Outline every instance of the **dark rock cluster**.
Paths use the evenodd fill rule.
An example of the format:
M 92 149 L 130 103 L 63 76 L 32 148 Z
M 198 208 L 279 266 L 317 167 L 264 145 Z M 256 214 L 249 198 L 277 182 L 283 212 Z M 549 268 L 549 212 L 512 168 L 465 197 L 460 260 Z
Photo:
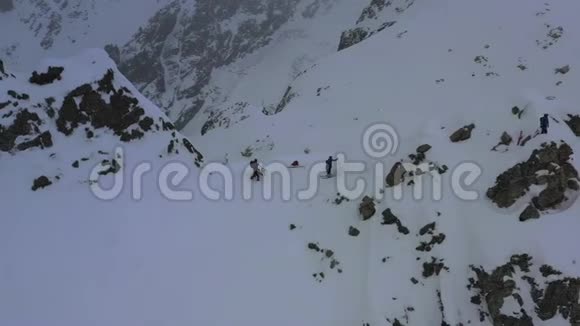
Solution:
M 15 149 L 21 151 L 34 147 L 47 148 L 53 145 L 51 132 L 47 131 L 41 133 L 39 127 L 42 123 L 42 122 L 37 114 L 26 109 L 18 111 L 11 125 L 7 126 L 0 124 L 0 151 L 8 152 Z M 24 141 L 16 145 L 16 141 L 19 136 L 37 136 L 32 139 Z
M 409 234 L 410 232 L 408 228 L 404 226 L 398 217 L 392 213 L 391 209 L 387 208 L 386 210 L 382 212 L 383 219 L 381 223 L 383 225 L 391 225 L 395 224 L 397 227 L 398 232 L 405 235 Z
M 33 72 L 31 77 L 29 78 L 29 82 L 33 84 L 42 85 L 50 84 L 57 80 L 61 80 L 61 75 L 64 70 L 64 67 L 54 67 L 50 66 L 46 73 L 39 73 L 35 71 Z
M 562 276 L 561 272 L 548 265 L 542 265 L 537 272 L 532 270 L 532 257 L 526 254 L 512 256 L 509 262 L 496 268 L 489 273 L 481 267 L 471 267 L 477 277 L 469 280 L 468 288 L 477 291 L 476 295 L 471 298 L 472 303 L 480 306 L 482 310 L 480 314 L 483 321 L 486 315 L 490 317 L 494 325 L 533 326 L 531 315 L 535 313 L 539 319 L 545 322 L 550 320 L 558 315 L 569 321 L 571 325 L 578 325 L 580 321 L 580 304 L 578 304 L 580 289 L 580 279 Z M 521 306 L 518 315 L 508 316 L 501 312 L 506 300 L 510 296 Z M 534 311 L 526 311 L 523 290 L 525 288 L 517 285 L 522 281 L 529 285 L 530 291 L 529 296 L 532 300 L 535 307 Z M 553 277 L 540 282 L 535 280 L 542 277 Z M 515 273 L 525 274 L 518 280 Z
M 318 243 L 311 242 L 307 244 L 307 249 L 314 252 L 318 253 L 322 255 L 322 259 L 330 261 L 329 262 L 329 268 L 332 270 L 336 270 L 340 275 L 343 271 L 341 267 L 340 268 L 340 263 L 338 259 L 337 260 L 336 255 L 334 251 L 330 249 L 325 249 L 321 247 Z M 317 274 L 312 275 L 316 278 Z
M 33 181 L 33 185 L 31 189 L 34 191 L 37 191 L 38 189 L 42 189 L 51 185 L 52 183 L 49 179 L 49 178 L 45 176 L 42 176 L 37 178 Z
M 502 209 L 512 206 L 516 201 L 527 193 L 532 185 L 542 186 L 546 187 L 532 201 L 519 218 L 523 221 L 532 218 L 537 218 L 541 215 L 537 212 L 556 208 L 563 202 L 567 200 L 566 195 L 567 190 L 577 191 L 579 187 L 578 182 L 578 173 L 570 161 L 573 152 L 570 146 L 563 142 L 559 144 L 553 142 L 549 144 L 543 144 L 541 148 L 534 150 L 528 160 L 517 164 L 497 177 L 495 185 L 487 190 L 486 196 Z
M 343 32 L 341 35 L 338 47 L 338 52 L 361 42 L 379 32 L 396 24 L 395 20 L 384 19 L 381 22 L 381 12 L 385 11 L 388 7 L 392 7 L 393 13 L 396 14 L 401 14 L 414 4 L 414 0 L 371 0 L 370 4 L 364 8 L 354 27 Z M 368 27 L 369 24 L 375 27 Z
M 371 218 L 376 213 L 376 209 L 375 204 L 373 199 L 367 196 L 365 196 L 359 206 L 359 212 L 362 217 L 363 220 L 367 220 Z
M 430 235 L 431 239 L 427 242 L 422 240 L 420 244 L 415 250 L 425 252 L 430 252 L 433 248 L 435 246 L 443 243 L 446 238 L 446 235 L 442 233 L 438 233 L 436 230 L 436 222 L 433 222 L 426 225 L 420 229 L 419 236 L 425 236 Z
M 565 121 L 566 123 L 574 133 L 576 136 L 580 137 L 580 115 L 576 115 L 568 114 L 568 117 L 569 119 Z
M 444 270 L 448 270 L 448 267 L 446 267 L 442 260 L 434 257 L 431 257 L 431 261 L 423 263 L 423 270 L 422 275 L 424 278 L 428 278 L 432 276 L 437 276 Z

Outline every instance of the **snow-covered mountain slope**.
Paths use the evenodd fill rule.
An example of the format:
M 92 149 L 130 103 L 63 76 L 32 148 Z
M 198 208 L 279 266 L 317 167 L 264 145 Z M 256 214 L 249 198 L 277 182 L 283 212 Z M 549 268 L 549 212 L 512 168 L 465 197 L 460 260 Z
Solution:
M 148 223 L 149 215 L 159 218 L 159 225 L 151 228 L 158 232 L 171 225 L 163 201 L 153 201 L 152 205 L 131 202 L 133 197 L 120 197 L 110 203 L 90 189 L 99 183 L 105 191 L 125 176 L 128 183 L 136 166 L 146 162 L 150 167 L 143 171 L 155 175 L 170 161 L 195 170 L 203 163 L 203 157 L 186 138 L 179 134 L 165 115 L 135 89 L 117 69 L 112 61 L 103 50 L 89 50 L 77 56 L 58 60 L 46 60 L 32 72 L 17 72 L 0 63 L 0 174 L 2 199 L 0 273 L 0 324 L 23 325 L 101 325 L 106 324 L 143 325 L 146 321 L 167 316 L 172 308 L 147 314 L 140 312 L 153 299 L 132 292 L 156 282 L 160 302 L 166 300 L 163 294 L 167 284 L 160 284 L 150 269 L 144 267 L 153 256 L 156 264 L 168 263 L 156 270 L 167 277 L 166 268 L 172 268 L 170 254 L 157 246 L 167 246 L 176 233 L 162 241 L 155 236 L 146 238 L 131 236 Z M 143 177 L 148 186 L 143 196 L 149 200 L 156 184 Z M 133 188 L 125 183 L 123 191 Z M 189 209 L 189 214 L 195 214 L 195 209 Z
M 104 47 L 108 43 L 126 42 L 135 31 L 157 10 L 169 1 L 167 0 L 50 0 L 2 0 L 0 4 L 0 27 L 3 31 L 0 35 L 0 54 L 6 63 L 12 66 L 25 68 L 36 64 L 45 57 L 60 56 L 65 56 L 86 48 Z M 134 10 L 137 5 L 140 10 Z
M 441 200 L 432 200 L 428 186 L 423 200 L 414 200 L 408 172 L 403 200 L 394 200 L 393 190 L 388 187 L 372 218 L 363 222 L 358 213 L 360 200 L 342 201 L 332 181 L 324 180 L 314 201 L 288 204 L 282 209 L 271 205 L 274 217 L 290 215 L 297 228 L 284 237 L 301 242 L 313 261 L 310 270 L 314 274 L 313 287 L 304 297 L 320 296 L 315 306 L 328 313 L 325 318 L 305 317 L 305 324 L 436 325 L 573 325 L 577 323 L 578 257 L 576 250 L 580 208 L 577 198 L 577 155 L 579 148 L 578 130 L 579 98 L 576 88 L 580 80 L 574 69 L 578 64 L 578 26 L 574 14 L 580 7 L 573 1 L 550 3 L 531 1 L 508 5 L 500 1 L 446 1 L 434 3 L 416 1 L 396 23 L 361 42 L 320 61 L 293 82 L 286 102 L 279 114 L 264 116 L 260 105 L 247 105 L 243 121 L 226 129 L 212 129 L 204 137 L 194 136 L 205 121 L 199 116 L 185 129 L 211 160 L 220 160 L 227 152 L 231 161 L 246 160 L 242 152 L 267 162 L 298 160 L 308 166 L 336 153 L 345 153 L 348 160 L 361 160 L 367 164 L 367 171 L 348 178 L 353 186 L 357 176 L 370 183 L 376 161 L 364 154 L 361 139 L 366 128 L 378 122 L 387 122 L 397 130 L 400 145 L 397 153 L 380 160 L 387 166 L 385 174 L 401 159 L 407 164 L 415 159 L 417 145 L 430 144 L 426 159 L 439 167 L 446 165 L 450 170 L 442 175 L 444 191 Z M 468 188 L 480 194 L 477 200 L 460 200 L 451 189 L 453 172 L 467 161 L 480 166 L 482 175 Z M 332 250 L 343 272 L 330 268 L 332 259 L 307 247 L 308 242 Z M 548 112 L 552 117 L 549 135 L 537 135 L 539 117 Z M 307 185 L 308 171 L 292 170 L 294 190 Z M 471 131 L 471 139 L 455 143 L 449 139 L 455 131 L 471 124 L 476 125 L 452 136 L 454 140 Z M 351 226 L 361 233 L 356 237 L 349 236 Z M 551 276 L 548 265 L 562 272 Z M 374 195 L 371 183 L 364 194 Z M 402 227 L 397 227 L 392 214 L 397 216 Z
M 109 52 L 119 63 L 120 68 L 136 85 L 143 93 L 157 103 L 176 121 L 176 125 L 180 130 L 201 110 L 214 119 L 236 102 L 254 102 L 265 105 L 279 101 L 281 94 L 294 77 L 322 56 L 335 51 L 340 31 L 351 24 L 353 12 L 359 12 L 364 5 L 352 1 L 330 0 L 280 0 L 264 2 L 258 1 L 202 1 L 173 1 L 154 15 L 145 27 L 138 32 L 129 43 L 121 47 L 108 47 Z
M 289 64 L 301 51 L 279 45 L 315 44 L 317 37 L 277 43 L 276 37 L 260 50 L 233 62 L 250 67 L 247 77 L 227 87 L 225 105 L 216 107 L 219 118 L 200 135 L 209 115 L 199 114 L 183 129 L 208 162 L 228 160 L 234 186 L 232 200 L 209 200 L 202 193 L 193 155 L 180 147 L 180 154 L 167 155 L 168 142 L 179 136 L 162 127 L 124 145 L 123 177 L 128 182 L 114 201 L 101 201 L 91 193 L 88 181 L 90 167 L 106 158 L 113 167 L 111 154 L 101 159 L 99 150 L 112 153 L 121 136 L 112 127 L 94 128 L 98 111 L 88 110 L 88 120 L 69 136 L 64 135 L 75 120 L 58 123 L 59 115 L 70 116 L 62 103 L 71 90 L 84 83 L 102 80 L 111 64 L 98 58 L 94 72 L 91 59 L 72 59 L 49 64 L 64 67 L 62 81 L 39 87 L 11 77 L 7 66 L 1 80 L 17 92 L 3 95 L 0 102 L 11 101 L 2 111 L 12 109 L 14 100 L 36 112 L 42 124 L 23 129 L 9 117 L 2 118 L 3 127 L 34 134 L 14 139 L 13 154 L 0 153 L 4 217 L 0 221 L 0 325 L 199 325 L 578 325 L 579 261 L 577 230 L 580 226 L 577 176 L 580 126 L 577 64 L 580 57 L 576 2 L 521 1 L 516 5 L 497 0 L 481 1 L 448 0 L 432 2 L 418 0 L 398 16 L 403 0 L 370 14 L 360 15 L 381 2 L 361 3 L 355 12 L 342 3 L 346 26 L 330 25 L 320 35 L 337 30 L 335 41 L 308 48 L 320 50 L 317 56 L 297 61 L 300 73 L 289 74 L 285 64 L 274 74 L 277 56 Z M 294 192 L 311 186 L 310 166 L 338 153 L 367 165 L 365 171 L 344 176 L 350 187 L 359 179 L 367 183 L 362 194 L 373 198 L 346 198 L 336 183 L 343 178 L 318 180 L 315 197 L 297 199 Z M 242 184 L 250 178 L 245 169 L 251 156 L 265 163 L 267 172 L 298 159 L 305 167 L 290 170 L 291 200 L 281 199 L 280 178 L 266 174 L 263 180 L 250 185 L 255 195 L 249 201 L 242 198 Z M 378 159 L 369 156 L 363 143 L 365 130 L 377 123 L 389 123 L 397 133 L 398 150 Z M 188 177 L 172 189 L 193 189 L 193 200 L 172 201 L 165 198 L 158 178 L 168 160 L 192 166 Z M 152 163 L 155 172 L 146 173 L 141 184 L 143 199 L 134 202 L 133 171 L 143 160 Z M 343 31 L 363 27 L 371 36 L 336 53 Z M 154 119 L 164 118 L 113 68 L 117 90 L 124 85 Z M 52 148 L 18 150 L 19 145 L 41 133 L 50 125 Z M 452 184 L 462 184 L 461 169 L 480 170 L 480 176 L 465 186 L 479 197 L 465 200 Z M 552 116 L 548 135 L 536 134 L 539 118 L 545 112 Z M 33 105 L 53 95 L 55 118 Z M 32 181 L 40 175 L 51 177 L 51 186 L 32 192 Z M 441 177 L 442 199 L 432 199 L 431 181 Z M 263 200 L 261 187 L 274 180 L 274 198 Z M 213 174 L 208 179 L 214 189 L 225 188 L 221 176 Z M 413 198 L 413 183 L 426 185 L 422 199 Z M 212 73 L 216 81 L 230 80 L 223 66 Z M 84 128 L 90 124 L 100 137 L 87 142 Z M 389 172 L 404 162 L 404 181 Z M 412 163 L 426 163 L 428 174 L 409 169 Z M 403 198 L 396 198 L 397 187 L 387 186 L 401 181 Z M 80 160 L 78 170 L 71 165 L 87 156 L 91 165 Z M 396 24 L 380 29 L 396 16 Z M 22 92 L 35 99 L 29 104 Z M 347 166 L 339 160 L 339 172 Z M 40 147 L 49 145 L 40 137 Z

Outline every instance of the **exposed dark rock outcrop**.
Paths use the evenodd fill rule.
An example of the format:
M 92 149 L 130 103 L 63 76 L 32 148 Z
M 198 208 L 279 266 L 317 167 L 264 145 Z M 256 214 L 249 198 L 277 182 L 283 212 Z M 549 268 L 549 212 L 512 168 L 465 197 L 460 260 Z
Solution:
M 343 32 L 341 36 L 338 48 L 338 51 L 348 48 L 356 44 L 361 42 L 369 36 L 369 32 L 367 32 L 364 28 L 358 27 L 359 28 L 354 28 Z
M 448 269 L 445 265 L 441 259 L 438 259 L 434 257 L 432 257 L 430 262 L 424 262 L 422 266 L 423 266 L 423 270 L 422 275 L 424 278 L 428 278 L 435 275 L 437 276 L 444 270 L 448 270 Z
M 38 126 L 42 123 L 38 115 L 32 111 L 32 113 L 25 109 L 18 112 L 14 120 L 10 126 L 6 127 L 4 125 L 0 125 L 0 151 L 11 151 L 16 145 L 16 140 L 18 136 L 26 136 L 35 134 L 39 134 Z M 26 142 L 21 146 L 22 150 L 26 149 L 34 145 L 37 141 L 47 147 L 52 146 L 51 136 L 45 135 L 40 138 L 41 139 L 36 140 L 31 144 Z
M 354 27 L 343 32 L 339 42 L 338 51 L 348 48 L 363 41 L 364 40 L 383 30 L 396 24 L 396 20 L 392 20 L 393 16 L 401 14 L 414 4 L 414 0 L 371 0 L 370 4 L 364 8 Z M 393 10 L 386 15 L 384 14 L 389 6 Z
M 18 144 L 16 148 L 20 151 L 23 151 L 33 147 L 40 147 L 41 149 L 53 147 L 52 136 L 50 132 L 51 131 L 46 131 L 41 134 L 32 140 L 23 142 L 19 144 Z
M 536 219 L 540 218 L 540 213 L 532 204 L 528 205 L 520 215 L 519 220 L 523 222 L 532 219 Z
M 405 235 L 409 234 L 410 232 L 408 228 L 404 226 L 398 217 L 392 213 L 391 208 L 390 210 L 389 208 L 382 212 L 383 219 L 381 223 L 383 225 L 391 225 L 396 224 L 398 232 Z
M 478 290 L 477 295 L 471 298 L 471 302 L 482 307 L 481 314 L 490 316 L 494 325 L 533 326 L 531 315 L 535 313 L 537 317 L 547 323 L 558 314 L 572 325 L 577 325 L 580 321 L 580 307 L 578 303 L 580 288 L 580 278 L 563 277 L 561 272 L 548 265 L 542 265 L 538 271 L 532 271 L 532 258 L 526 254 L 512 256 L 509 262 L 498 267 L 489 273 L 481 267 L 472 267 L 478 279 L 471 279 L 468 288 Z M 505 301 L 511 297 L 518 303 L 520 310 L 516 315 L 507 316 L 503 312 Z M 521 292 L 526 288 L 517 284 L 522 281 L 528 283 L 530 290 L 529 296 L 533 302 L 527 303 L 523 300 L 528 296 Z M 551 277 L 559 279 L 539 282 L 532 276 L 539 276 L 537 272 L 541 273 L 541 277 Z M 526 311 L 525 307 L 531 304 L 535 305 L 534 311 Z M 516 278 L 516 268 L 525 275 Z
M 566 122 L 566 123 L 574 133 L 576 136 L 580 137 L 580 115 L 574 115 L 568 114 L 569 120 L 564 121 Z
M 541 148 L 533 151 L 528 160 L 517 164 L 497 177 L 495 185 L 487 190 L 486 194 L 499 208 L 506 208 L 512 206 L 516 201 L 527 193 L 532 185 L 545 186 L 538 196 L 533 198 L 533 205 L 536 209 L 541 211 L 555 208 L 567 199 L 565 194 L 568 189 L 573 190 L 572 182 L 577 184 L 578 173 L 570 161 L 572 150 L 568 144 L 563 142 L 559 145 L 555 143 L 543 144 Z M 532 208 L 528 208 L 521 218 L 525 220 L 537 216 Z
M 66 135 L 70 135 L 81 125 L 88 123 L 95 129 L 106 127 L 112 129 L 122 142 L 126 142 L 143 137 L 145 132 L 150 131 L 154 121 L 151 117 L 145 116 L 145 110 L 139 105 L 139 101 L 124 88 L 117 89 L 113 86 L 114 74 L 113 70 L 108 70 L 103 77 L 97 83 L 97 90 L 94 90 L 92 84 L 84 84 L 74 89 L 65 97 L 56 121 L 58 130 Z M 108 104 L 103 98 L 102 93 L 111 94 Z M 77 106 L 77 98 L 80 98 L 80 104 Z
M 32 190 L 35 191 L 39 189 L 42 189 L 51 185 L 52 183 L 46 176 L 43 176 L 36 178 L 33 182 Z
M 31 78 L 30 76 L 29 82 L 34 84 L 41 85 L 51 84 L 52 83 L 56 80 L 61 80 L 61 74 L 64 70 L 64 68 L 62 67 L 52 67 L 51 65 L 46 73 L 40 73 L 40 74 L 35 71 L 33 72 Z
M 204 105 L 208 94 L 202 90 L 209 84 L 212 72 L 217 68 L 227 65 L 269 43 L 273 34 L 277 30 L 293 16 L 299 0 L 255 1 L 203 0 L 196 2 L 195 8 L 178 1 L 173 1 L 160 10 L 149 20 L 148 25 L 137 32 L 129 43 L 117 49 L 113 44 L 105 48 L 111 57 L 116 60 L 122 73 L 137 86 L 140 91 L 163 109 L 174 108 L 177 113 L 173 118 L 178 129 L 183 128 Z M 244 17 L 236 29 L 223 28 L 223 23 L 231 20 L 235 17 Z M 175 96 L 165 96 L 172 99 L 169 103 L 162 100 L 167 92 Z M 181 81 L 188 79 L 187 84 Z

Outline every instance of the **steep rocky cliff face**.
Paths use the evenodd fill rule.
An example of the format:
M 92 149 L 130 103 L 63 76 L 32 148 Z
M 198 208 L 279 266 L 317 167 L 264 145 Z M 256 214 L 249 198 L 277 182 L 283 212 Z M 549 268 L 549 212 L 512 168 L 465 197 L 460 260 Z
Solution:
M 214 69 L 227 65 L 249 53 L 267 44 L 271 39 L 272 34 L 291 18 L 295 11 L 299 0 L 279 0 L 266 2 L 257 0 L 235 2 L 218 0 L 220 1 L 198 1 L 195 5 L 174 1 L 163 8 L 152 17 L 146 26 L 138 31 L 130 42 L 118 49 L 113 46 L 106 47 L 112 57 L 118 60 L 120 69 L 137 85 L 144 94 L 162 106 L 175 119 L 177 128 L 182 128 L 199 111 L 205 101 L 204 89 L 208 84 Z
M 321 57 L 333 53 L 341 31 L 353 21 L 364 5 L 342 0 L 284 0 L 268 1 L 252 0 L 239 2 L 199 0 L 176 1 L 172 0 L 144 0 L 138 2 L 139 10 L 135 10 L 135 0 L 96 1 L 68 0 L 69 1 L 25 0 L 14 4 L 14 9 L 3 16 L 0 25 L 3 29 L 19 31 L 0 35 L 0 52 L 11 66 L 29 67 L 45 56 L 65 56 L 88 47 L 103 47 L 126 76 L 137 86 L 140 91 L 164 110 L 180 129 L 187 125 L 197 112 L 206 111 L 203 118 L 207 121 L 239 102 L 247 102 L 256 107 L 258 112 L 273 112 L 284 99 L 288 85 L 297 75 L 314 64 Z M 253 74 L 246 83 L 260 86 L 261 80 L 268 79 L 268 91 L 262 87 L 260 96 L 255 96 L 257 92 L 247 89 L 231 99 L 233 91 L 248 74 Z M 276 56 L 278 62 L 263 62 L 272 60 L 268 53 Z M 12 7 L 12 2 L 6 2 L 6 8 Z M 196 133 L 200 132 L 202 126 L 196 126 Z
M 416 0 L 371 0 L 370 4 L 364 8 L 354 27 L 343 32 L 340 41 L 338 48 L 339 51 L 352 46 L 379 32 L 396 24 L 398 16 L 402 14 L 414 4 Z

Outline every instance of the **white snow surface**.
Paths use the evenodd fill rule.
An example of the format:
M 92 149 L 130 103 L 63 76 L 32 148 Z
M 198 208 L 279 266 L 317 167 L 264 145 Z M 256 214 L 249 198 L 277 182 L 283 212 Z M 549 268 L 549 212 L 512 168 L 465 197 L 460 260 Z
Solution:
M 564 209 L 522 224 L 517 218 L 528 202 L 524 197 L 509 209 L 499 210 L 484 195 L 499 173 L 524 160 L 544 142 L 565 140 L 578 154 L 580 142 L 561 119 L 578 112 L 580 78 L 576 71 L 580 54 L 577 15 L 580 4 L 571 0 L 548 4 L 535 0 L 517 2 L 448 0 L 433 2 L 418 0 L 395 25 L 346 50 L 325 57 L 290 84 L 296 95 L 281 113 L 271 116 L 261 114 L 261 103 L 251 103 L 250 117 L 227 129 L 213 129 L 204 136 L 198 134 L 205 117 L 196 117 L 184 131 L 209 162 L 221 162 L 227 152 L 236 185 L 234 201 L 205 200 L 197 185 L 198 170 L 188 155 L 169 157 L 190 167 L 190 175 L 179 187 L 194 190 L 194 200 L 182 202 L 167 200 L 160 192 L 156 177 L 169 158 L 159 158 L 169 138 L 161 134 L 125 145 L 125 189 L 115 201 L 102 201 L 92 195 L 86 182 L 89 166 L 70 172 L 71 161 L 98 149 L 113 152 L 117 142 L 106 134 L 88 145 L 82 138 L 58 136 L 54 148 L 0 156 L 3 212 L 0 222 L 0 325 L 9 325 L 346 325 L 391 325 L 395 317 L 406 325 L 440 325 L 443 320 L 435 292 L 440 290 L 447 324 L 491 325 L 489 318 L 480 323 L 478 307 L 469 302 L 473 292 L 466 289 L 473 264 L 490 270 L 508 261 L 512 254 L 529 253 L 536 267 L 546 263 L 573 277 L 580 277 L 579 251 L 580 204 L 572 197 Z M 254 157 L 265 163 L 299 161 L 308 167 L 340 152 L 371 167 L 378 162 L 364 154 L 360 141 L 365 128 L 377 122 L 387 122 L 399 132 L 399 151 L 381 160 L 388 168 L 424 143 L 432 145 L 428 159 L 454 168 L 467 160 L 481 166 L 483 174 L 471 188 L 481 195 L 477 201 L 462 201 L 451 192 L 450 172 L 443 175 L 444 191 L 442 200 L 414 200 L 408 187 L 403 200 L 392 200 L 392 190 L 387 189 L 374 217 L 363 222 L 358 214 L 359 199 L 335 205 L 335 179 L 323 180 L 314 199 L 283 201 L 278 194 L 268 201 L 259 197 L 261 183 L 252 184 L 257 194 L 251 201 L 243 200 L 239 191 L 249 159 L 240 154 L 247 146 L 255 146 Z M 97 80 L 112 63 L 93 51 L 78 58 L 50 62 L 66 65 L 62 83 L 44 87 L 28 86 L 30 95 L 39 100 L 57 91 L 62 95 L 81 82 Z M 504 130 L 517 139 L 519 133 L 534 134 L 541 114 L 549 113 L 561 123 L 552 122 L 549 134 L 536 137 L 522 147 L 512 144 L 507 152 L 490 152 Z M 437 231 L 448 236 L 428 254 L 414 250 L 426 238 L 418 236 L 419 228 L 436 221 Z M 155 166 L 143 179 L 143 200 L 131 200 L 131 169 L 144 160 Z M 57 174 L 60 167 L 67 167 L 62 180 L 36 193 L 30 190 L 32 179 L 44 173 Z M 422 264 L 433 257 L 443 259 L 449 270 L 428 279 L 421 277 Z M 381 225 L 380 213 L 388 207 L 411 232 L 407 235 L 399 234 L 395 226 Z M 329 259 L 306 248 L 311 241 L 333 251 L 343 273 L 329 267 Z M 451 144 L 449 134 L 470 122 L 476 125 L 471 140 Z M 291 170 L 292 189 L 303 189 L 308 183 L 308 168 Z M 563 26 L 563 36 L 545 50 L 535 42 L 545 40 L 550 27 Z M 272 66 L 264 65 L 255 74 L 267 81 L 276 64 L 272 58 Z M 534 318 L 535 325 L 567 325 L 560 316 L 547 322 Z M 0 96 L 4 96 L 16 80 L 0 80 Z M 357 178 L 372 181 L 372 168 L 363 173 L 349 176 L 349 182 Z M 527 108 L 521 120 L 511 115 L 511 107 Z M 564 75 L 554 74 L 554 69 L 570 63 L 571 71 Z M 489 68 L 473 61 L 478 55 L 487 57 Z M 361 230 L 357 238 L 346 234 L 351 225 Z M 218 176 L 210 178 L 214 187 L 222 187 Z M 504 308 L 506 313 L 518 308 L 510 301 Z M 322 272 L 326 277 L 320 282 L 311 275 Z M 149 102 L 147 112 L 158 112 Z M 47 156 L 52 152 L 58 153 L 53 161 Z M 97 61 L 93 69 L 87 58 Z M 516 68 L 523 61 L 526 71 Z

